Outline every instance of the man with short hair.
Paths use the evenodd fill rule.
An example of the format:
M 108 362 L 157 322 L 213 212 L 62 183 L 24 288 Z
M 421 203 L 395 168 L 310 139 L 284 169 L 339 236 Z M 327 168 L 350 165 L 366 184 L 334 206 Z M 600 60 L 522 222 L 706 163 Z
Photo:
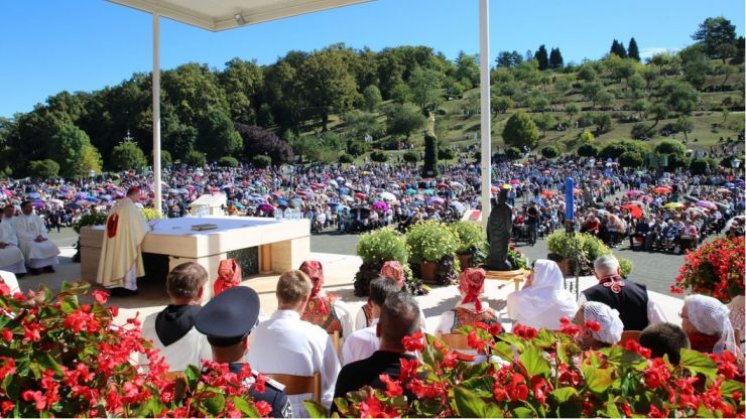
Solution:
M 235 374 L 240 374 L 247 365 L 244 360 L 250 345 L 250 335 L 257 325 L 260 303 L 257 293 L 249 287 L 238 286 L 226 290 L 208 302 L 198 313 L 195 320 L 195 326 L 198 331 L 206 335 L 212 350 L 212 359 L 218 363 L 227 363 L 230 371 Z M 249 388 L 252 398 L 257 401 L 263 401 L 269 404 L 272 409 L 270 415 L 276 418 L 284 418 L 293 417 L 293 411 L 283 385 L 272 379 L 266 379 L 263 392 L 253 387 L 259 371 L 253 363 L 251 377 L 244 382 L 245 386 Z
M 278 309 L 268 320 L 262 322 L 253 333 L 255 343 L 247 358 L 251 366 L 265 373 L 311 376 L 318 371 L 321 375 L 321 402 L 327 409 L 331 406 L 334 387 L 340 368 L 339 361 L 330 336 L 322 328 L 300 319 L 310 298 L 312 286 L 311 279 L 301 270 L 284 272 L 279 278 L 276 290 Z M 295 395 L 290 397 L 294 413 L 301 417 L 309 416 L 302 402 L 308 399 L 308 395 Z
M 166 277 L 166 288 L 171 302 L 164 310 L 150 315 L 143 320 L 142 331 L 143 337 L 151 340 L 169 365 L 171 371 L 183 371 L 190 365 L 201 366 L 202 359 L 211 360 L 212 356 L 211 348 L 205 337 L 194 328 L 194 324 L 201 307 L 201 303 L 208 277 L 206 270 L 199 264 L 192 262 L 177 265 Z
M 380 318 L 376 328 L 376 333 L 380 339 L 380 349 L 368 358 L 345 365 L 339 375 L 334 393 L 334 398 L 343 397 L 349 392 L 358 390 L 367 385 L 384 390 L 387 386 L 380 379 L 380 375 L 387 375 L 395 380 L 399 378 L 401 367 L 401 359 L 411 360 L 416 359 L 415 355 L 407 353 L 402 343 L 403 338 L 420 331 L 420 309 L 412 296 L 405 292 L 398 292 L 388 296 L 382 308 Z
M 400 288 L 394 279 L 379 277 L 370 282 L 369 287 L 369 300 L 371 309 L 372 325 L 358 330 L 345 339 L 342 352 L 342 356 L 343 366 L 356 361 L 370 357 L 380 346 L 380 341 L 376 332 L 376 326 L 379 320 L 381 309 L 387 297 L 394 293 L 399 292 Z
M 661 357 L 668 354 L 668 358 L 672 365 L 678 365 L 680 361 L 680 352 L 682 348 L 690 348 L 690 343 L 687 335 L 682 328 L 674 324 L 668 323 L 658 323 L 647 327 L 641 333 L 638 340 L 641 345 L 651 350 L 651 356 L 655 358 Z
M 612 254 L 601 256 L 594 261 L 594 270 L 599 283 L 583 291 L 578 300 L 578 305 L 582 305 L 586 301 L 596 301 L 601 302 L 618 311 L 624 326 L 624 330 L 642 330 L 650 324 L 662 323 L 666 321 L 665 317 L 657 303 L 649 297 L 645 286 L 621 277 L 621 272 L 618 260 Z
M 33 275 L 38 275 L 42 269 L 46 272 L 55 273 L 54 266 L 59 263 L 58 258 L 60 251 L 58 247 L 49 239 L 45 224 L 38 215 L 34 214 L 32 203 L 29 201 L 24 201 L 21 205 L 21 209 L 22 213 L 9 219 L 10 223 L 13 227 L 17 235 L 20 247 L 25 259 L 25 262 L 29 269 L 29 273 Z M 3 214 L 7 217 L 8 214 Z
M 137 203 L 139 199 L 140 191 L 138 187 L 131 187 L 127 192 L 126 196 L 117 202 L 108 215 L 105 227 L 104 241 L 101 250 L 96 282 L 110 289 L 113 296 L 128 296 L 137 295 L 137 278 L 145 275 L 144 265 L 142 261 L 141 246 L 146 234 L 150 229 Z

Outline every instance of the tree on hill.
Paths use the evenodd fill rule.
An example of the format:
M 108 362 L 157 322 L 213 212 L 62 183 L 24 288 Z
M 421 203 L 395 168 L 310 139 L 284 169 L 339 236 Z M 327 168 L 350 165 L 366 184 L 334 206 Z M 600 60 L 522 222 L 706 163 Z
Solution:
M 428 69 L 423 69 L 417 66 L 414 71 L 410 76 L 409 85 L 412 95 L 413 101 L 423 109 L 435 109 L 443 100 L 441 92 L 441 80 L 440 73 L 434 70 Z
M 410 103 L 406 103 L 402 105 L 398 104 L 391 106 L 387 112 L 387 132 L 392 135 L 402 135 L 409 139 L 411 133 L 421 128 L 425 125 L 426 119 L 418 107 Z
M 525 146 L 531 149 L 535 148 L 538 143 L 539 137 L 538 129 L 536 125 L 529 115 L 522 111 L 518 111 L 509 118 L 503 130 L 502 136 L 505 143 L 509 146 L 515 146 L 521 148 Z
M 356 80 L 349 71 L 348 66 L 340 52 L 335 50 L 323 50 L 311 54 L 304 62 L 298 75 L 300 83 L 303 88 L 303 95 L 310 106 L 310 110 L 312 114 L 319 117 L 323 125 L 323 130 L 327 129 L 329 117 L 332 113 L 342 113 L 350 109 L 358 97 Z M 273 162 L 277 161 L 273 157 Z
M 376 85 L 368 85 L 363 92 L 363 105 L 365 110 L 372 112 L 376 110 L 378 106 L 382 103 L 382 97 L 381 93 L 379 89 Z
M 684 79 L 689 82 L 693 86 L 699 90 L 704 86 L 707 76 L 711 71 L 710 61 L 705 53 L 705 48 L 699 44 L 695 44 L 682 50 L 679 54 L 682 64 L 682 70 L 684 74 Z
M 511 52 L 507 51 L 503 51 L 499 52 L 496 60 L 496 64 L 498 68 L 515 68 L 523 62 L 523 56 L 515 50 Z
M 207 157 L 210 161 L 214 161 L 224 156 L 231 156 L 241 151 L 243 144 L 241 136 L 237 133 L 228 115 L 221 110 L 217 109 L 210 109 L 199 121 L 197 125 L 198 133 L 197 143 L 198 149 L 205 153 Z
M 469 86 L 464 86 L 469 89 L 478 85 L 480 78 L 480 70 L 477 57 L 476 55 L 469 55 L 461 51 L 456 59 L 456 69 L 455 76 L 457 80 L 465 80 L 469 82 Z
M 694 110 L 699 100 L 699 94 L 689 83 L 675 80 L 668 80 L 662 84 L 657 93 L 661 101 L 670 109 L 682 115 L 690 115 Z
M 59 172 L 62 177 L 75 177 L 84 174 L 82 165 L 83 157 L 86 147 L 92 147 L 88 135 L 82 130 L 73 124 L 68 122 L 61 126 L 59 130 L 51 139 L 50 155 L 59 165 Z
M 586 82 L 590 82 L 595 80 L 597 76 L 597 72 L 595 70 L 591 65 L 587 64 L 583 64 L 578 71 L 577 75 L 578 79 Z
M 610 54 L 616 55 L 617 56 L 621 58 L 625 58 L 627 57 L 627 53 L 625 48 L 624 45 L 615 39 L 614 39 L 611 46 L 610 50 Z
M 711 18 L 707 18 L 704 22 L 700 24 L 698 30 L 692 35 L 692 39 L 701 42 L 705 47 L 707 55 L 712 58 L 721 58 L 724 63 L 726 59 L 734 55 L 737 49 L 736 44 L 736 33 L 735 26 L 727 19 L 721 16 Z
M 673 140 L 662 140 L 655 148 L 655 152 L 659 154 L 663 154 L 667 155 L 676 154 L 684 155 L 686 152 L 686 148 L 681 142 Z
M 537 60 L 539 70 L 541 71 L 545 70 L 549 68 L 549 59 L 547 51 L 545 45 L 541 45 L 534 55 L 534 59 Z
M 257 155 L 268 155 L 275 164 L 280 164 L 292 162 L 294 156 L 293 151 L 289 144 L 273 133 L 268 132 L 261 128 L 256 126 L 249 126 L 244 124 L 236 123 L 235 128 L 243 140 L 244 148 L 244 155 L 248 160 Z
M 627 55 L 630 58 L 635 60 L 639 62 L 641 61 L 639 53 L 639 51 L 637 43 L 634 37 L 632 37 L 629 42 L 628 46 Z
M 138 145 L 129 139 L 127 139 L 113 148 L 110 159 L 112 167 L 117 171 L 136 170 L 140 170 L 147 164 L 147 160 L 143 152 Z
M 256 123 L 256 115 L 254 101 L 260 90 L 263 84 L 263 74 L 261 68 L 254 62 L 248 62 L 238 58 L 234 58 L 226 63 L 226 67 L 224 71 L 219 74 L 219 80 L 226 94 L 231 120 L 238 122 L 250 124 Z
M 691 119 L 684 115 L 681 115 L 674 124 L 674 127 L 676 130 L 684 133 L 685 141 L 689 142 L 688 141 L 688 135 L 689 131 L 693 130 L 694 124 Z
M 562 69 L 564 65 L 563 58 L 559 49 L 560 48 L 553 48 L 550 53 L 549 60 L 549 67 L 553 69 Z

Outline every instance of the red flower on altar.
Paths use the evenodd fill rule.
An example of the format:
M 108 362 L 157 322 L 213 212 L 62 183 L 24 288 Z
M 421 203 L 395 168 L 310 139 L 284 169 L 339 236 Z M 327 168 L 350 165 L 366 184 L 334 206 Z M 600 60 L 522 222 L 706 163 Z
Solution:
M 424 348 L 424 336 L 422 332 L 417 332 L 410 336 L 405 336 L 402 340 L 402 344 L 407 352 L 421 352 Z
M 744 294 L 744 271 L 746 267 L 744 249 L 744 236 L 731 238 L 721 237 L 711 242 L 703 244 L 695 250 L 688 253 L 672 288 L 672 292 L 682 293 L 686 290 L 715 297 L 724 302 L 728 302 L 732 297 Z
M 590 320 L 586 321 L 585 322 L 585 327 L 590 330 L 594 332 L 598 332 L 601 330 L 601 326 L 598 322 Z
M 484 350 L 487 344 L 487 341 L 478 337 L 476 330 L 471 330 L 467 337 L 467 342 L 468 346 L 480 352 L 484 352 Z
M 646 358 L 650 358 L 651 354 L 651 350 L 642 346 L 637 341 L 633 340 L 629 340 L 625 342 L 625 350 L 636 353 Z
M 503 332 L 501 331 L 503 330 L 501 324 L 497 322 L 495 322 L 489 326 L 488 331 L 491 335 L 496 336 Z
M 2 336 L 4 341 L 9 342 L 13 339 L 13 334 L 9 329 L 5 328 L 3 328 L 2 331 Z
M 106 292 L 98 290 L 92 292 L 92 296 L 95 301 L 100 304 L 105 304 L 108 299 L 109 295 L 107 292 Z
M 44 410 L 47 405 L 46 398 L 43 396 L 41 391 L 26 390 L 22 394 L 22 400 L 29 402 L 33 401 L 35 403 L 35 407 L 38 412 Z

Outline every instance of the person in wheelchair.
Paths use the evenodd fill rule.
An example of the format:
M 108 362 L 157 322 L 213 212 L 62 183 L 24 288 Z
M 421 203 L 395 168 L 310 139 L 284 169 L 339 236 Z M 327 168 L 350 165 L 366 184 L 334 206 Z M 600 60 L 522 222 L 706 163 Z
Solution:
M 647 218 L 643 216 L 637 222 L 634 227 L 634 231 L 629 235 L 630 247 L 631 249 L 637 247 L 635 243 L 638 242 L 644 248 L 647 241 L 647 237 L 650 233 L 650 225 L 647 220 Z

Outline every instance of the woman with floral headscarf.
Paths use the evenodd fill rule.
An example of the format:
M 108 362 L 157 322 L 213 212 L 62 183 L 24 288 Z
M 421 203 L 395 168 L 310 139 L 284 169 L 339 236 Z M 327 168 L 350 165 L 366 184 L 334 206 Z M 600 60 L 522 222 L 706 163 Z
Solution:
M 462 326 L 473 324 L 479 322 L 489 325 L 498 322 L 498 317 L 496 312 L 489 307 L 487 303 L 480 300 L 480 297 L 483 293 L 486 274 L 484 270 L 480 268 L 469 268 L 459 274 L 459 290 L 462 300 L 458 303 L 454 309 L 445 312 L 441 314 L 439 323 L 436 334 L 447 334 L 454 333 Z
M 682 319 L 682 328 L 688 335 L 692 349 L 704 352 L 719 354 L 727 350 L 734 354 L 738 353 L 733 327 L 730 320 L 728 307 L 715 298 L 702 295 L 691 295 L 686 298 L 680 315 Z
M 301 319 L 317 325 L 324 329 L 330 334 L 337 332 L 341 338 L 348 336 L 353 332 L 351 314 L 349 308 L 336 296 L 325 292 L 322 288 L 324 281 L 323 267 L 319 261 L 311 260 L 307 260 L 302 263 L 299 269 L 309 276 L 313 285 L 309 301 L 303 314 Z
M 532 270 L 526 281 L 523 289 L 509 294 L 507 298 L 507 309 L 509 317 L 519 324 L 537 329 L 544 328 L 557 331 L 560 327 L 560 318 L 565 317 L 571 318 L 578 311 L 578 306 L 574 296 L 563 288 L 564 280 L 561 270 L 554 261 L 538 259 L 535 263 Z
M 386 261 L 383 265 L 379 273 L 379 277 L 388 278 L 397 282 L 397 284 L 400 290 L 404 288 L 406 277 L 404 269 L 400 262 L 396 261 Z M 372 305 L 369 300 L 366 304 L 364 304 L 358 312 L 355 319 L 355 329 L 358 330 L 372 325 L 375 318 L 372 312 Z

